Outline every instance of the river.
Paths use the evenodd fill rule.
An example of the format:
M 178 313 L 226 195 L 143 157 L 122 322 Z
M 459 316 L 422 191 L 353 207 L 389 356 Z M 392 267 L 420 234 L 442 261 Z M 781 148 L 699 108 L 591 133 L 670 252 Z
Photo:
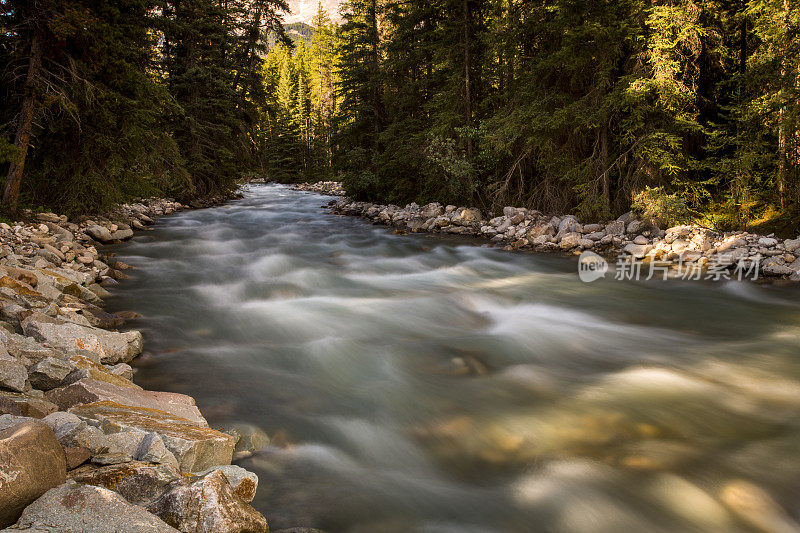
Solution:
M 743 282 L 623 281 L 580 282 L 574 258 L 498 251 L 468 239 L 426 235 L 399 235 L 356 218 L 334 216 L 321 207 L 330 198 L 273 185 L 250 186 L 243 198 L 220 207 L 184 212 L 160 219 L 154 229 L 114 248 L 120 259 L 136 267 L 114 291 L 109 308 L 134 310 L 145 316 L 131 325 L 145 331 L 145 354 L 137 363 L 136 382 L 146 388 L 191 394 L 214 428 L 245 421 L 265 429 L 274 443 L 240 465 L 259 474 L 260 484 L 254 506 L 268 517 L 272 531 L 293 526 L 316 527 L 331 532 L 608 532 L 745 531 L 759 520 L 789 529 L 800 512 L 800 290 Z

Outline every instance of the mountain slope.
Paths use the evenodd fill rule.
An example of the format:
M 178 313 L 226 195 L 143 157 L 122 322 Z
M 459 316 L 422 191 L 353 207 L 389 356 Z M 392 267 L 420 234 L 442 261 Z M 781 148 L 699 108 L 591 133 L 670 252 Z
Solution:
M 289 5 L 292 13 L 285 16 L 285 23 L 289 24 L 297 22 L 304 22 L 310 24 L 317 12 L 319 0 L 289 0 Z M 322 4 L 324 8 L 328 13 L 331 19 L 338 22 L 340 20 L 339 13 L 339 6 L 343 0 L 322 0 Z

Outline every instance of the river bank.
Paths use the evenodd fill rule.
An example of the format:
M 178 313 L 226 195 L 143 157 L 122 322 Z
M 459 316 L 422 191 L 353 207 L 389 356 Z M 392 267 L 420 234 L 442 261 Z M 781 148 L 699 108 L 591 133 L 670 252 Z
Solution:
M 103 251 L 101 246 L 131 239 L 135 230 L 147 230 L 159 216 L 223 203 L 225 197 L 194 201 L 190 206 L 158 198 L 122 205 L 105 215 L 72 219 L 52 213 L 28 214 L 28 222 L 0 223 L 0 415 L 0 456 L 3 460 L 0 482 L 0 526 L 9 530 L 128 531 L 268 531 L 267 520 L 249 504 L 256 494 L 258 476 L 230 463 L 232 459 L 245 457 L 268 442 L 267 436 L 249 427 L 211 428 L 191 396 L 145 390 L 133 382 L 134 371 L 129 363 L 143 352 L 142 332 L 125 329 L 125 322 L 138 316 L 134 312 L 110 314 L 101 308 L 110 288 L 126 277 L 129 266 Z
M 410 233 L 438 233 L 475 236 L 508 250 L 525 250 L 574 254 L 593 253 L 617 264 L 617 277 L 668 277 L 686 279 L 765 279 L 800 281 L 800 239 L 781 239 L 772 234 L 760 235 L 742 231 L 722 232 L 696 225 L 683 225 L 662 229 L 651 221 L 639 219 L 632 211 L 614 220 L 583 223 L 574 215 L 553 216 L 525 208 L 508 206 L 503 208 L 503 215 L 486 219 L 480 209 L 433 203 L 422 206 L 412 203 L 404 207 L 355 201 L 344 197 L 329 203 L 334 214 L 357 216 Z M 345 195 L 340 183 L 333 182 L 297 185 L 296 189 L 338 196 Z M 581 262 L 597 262 L 596 255 L 581 255 Z

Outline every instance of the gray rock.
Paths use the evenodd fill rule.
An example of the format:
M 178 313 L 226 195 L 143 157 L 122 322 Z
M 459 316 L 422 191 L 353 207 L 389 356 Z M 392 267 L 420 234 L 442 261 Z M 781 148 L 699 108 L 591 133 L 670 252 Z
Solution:
M 606 225 L 605 230 L 608 235 L 617 236 L 622 235 L 625 231 L 625 224 L 622 220 L 617 220 Z
M 641 258 L 645 256 L 653 247 L 649 245 L 629 244 L 622 248 L 624 252 L 636 258 Z
M 127 532 L 134 533 L 177 533 L 175 529 L 141 507 L 131 504 L 118 494 L 106 488 L 69 481 L 48 491 L 25 509 L 14 528 L 53 532 L 58 531 L 74 532 L 111 533 Z
M 18 392 L 23 392 L 25 389 L 25 384 L 28 376 L 27 371 L 24 365 L 18 361 L 11 358 L 0 358 L 0 387 L 12 390 Z
M 97 402 L 71 408 L 70 412 L 101 427 L 106 434 L 138 430 L 149 433 L 157 433 L 161 438 L 165 446 L 177 461 L 181 471 L 188 472 L 201 471 L 216 465 L 230 464 L 234 447 L 234 440 L 231 436 L 160 410 L 120 405 L 109 402 Z
M 268 531 L 267 520 L 246 502 L 235 494 L 224 474 L 219 471 L 215 471 L 188 484 L 176 484 L 166 493 L 146 508 L 159 516 L 167 523 L 182 531 L 205 531 L 218 533 L 261 532 Z
M 208 475 L 216 471 L 221 472 L 227 479 L 234 493 L 246 502 L 252 502 L 255 496 L 258 485 L 258 478 L 256 474 L 248 471 L 236 465 L 223 465 L 221 466 L 216 466 L 196 474 L 201 477 Z
M 645 245 L 649 244 L 649 242 L 647 238 L 642 235 L 639 235 L 634 238 L 633 243 L 639 245 Z
M 758 240 L 758 244 L 762 246 L 771 247 L 777 245 L 778 242 L 777 239 L 768 237 L 763 237 Z
M 579 242 L 582 237 L 582 234 L 577 232 L 572 232 L 564 235 L 561 239 L 559 243 L 559 247 L 563 250 L 569 250 L 578 246 Z
M 783 242 L 785 250 L 789 252 L 793 252 L 796 250 L 800 249 L 800 238 L 796 239 L 788 239 Z
M 51 357 L 47 357 L 30 368 L 28 378 L 34 388 L 44 391 L 50 390 L 60 385 L 65 378 L 76 368 L 68 362 L 62 359 Z
M 97 328 L 77 325 L 58 318 L 49 317 L 38 312 L 23 320 L 22 328 L 26 335 L 31 337 L 38 341 L 46 343 L 53 347 L 65 350 L 82 349 L 93 351 L 100 354 L 102 362 L 109 363 L 128 362 L 140 354 L 142 350 L 142 334 L 136 330 L 122 333 L 110 332 Z
M 133 230 L 129 228 L 125 229 L 119 229 L 110 234 L 112 240 L 116 241 L 117 240 L 126 240 L 131 238 L 134 234 Z
M 134 373 L 133 368 L 129 365 L 125 363 L 119 363 L 108 368 L 109 372 L 117 376 L 119 376 L 127 380 L 132 381 Z
M 235 446 L 233 460 L 239 460 L 251 456 L 258 451 L 270 444 L 270 437 L 262 430 L 254 425 L 246 423 L 239 423 L 230 425 L 223 429 L 224 432 L 233 436 L 235 440 Z
M 452 217 L 451 222 L 454 224 L 461 226 L 475 226 L 479 225 L 482 219 L 481 212 L 475 208 L 464 208 L 459 211 Z
M 112 490 L 120 495 L 128 502 L 137 505 L 146 506 L 155 501 L 165 493 L 173 482 L 182 481 L 183 477 L 177 470 L 167 465 L 154 465 L 143 462 L 132 462 L 130 463 L 98 467 L 89 465 L 69 474 L 70 478 L 79 483 L 103 487 Z
M 96 283 L 93 283 L 86 287 L 86 288 L 92 292 L 98 297 L 102 299 L 107 298 L 113 296 L 110 292 L 100 285 Z
M 182 394 L 152 391 L 144 390 L 134 384 L 118 378 L 118 381 L 111 382 L 90 378 L 83 378 L 67 386 L 49 391 L 46 395 L 49 400 L 58 405 L 60 409 L 65 410 L 78 405 L 102 402 L 110 404 L 154 410 L 169 414 L 198 426 L 208 427 L 207 423 L 191 397 Z
M 5 527 L 14 523 L 26 507 L 50 489 L 64 483 L 66 476 L 66 463 L 64 453 L 52 430 L 46 425 L 38 421 L 28 421 L 0 431 L 0 457 L 2 461 L 2 468 L 0 472 L 0 527 Z
M 102 226 L 97 225 L 93 225 L 85 229 L 85 233 L 94 239 L 103 243 L 111 242 L 113 239 L 110 231 L 106 228 Z

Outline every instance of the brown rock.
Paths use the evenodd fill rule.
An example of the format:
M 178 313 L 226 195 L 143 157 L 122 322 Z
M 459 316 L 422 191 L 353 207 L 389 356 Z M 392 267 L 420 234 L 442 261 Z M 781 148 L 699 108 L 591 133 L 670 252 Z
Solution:
M 119 494 L 129 502 L 138 505 L 147 506 L 162 496 L 168 489 L 172 483 L 183 478 L 179 472 L 167 465 L 142 462 L 136 462 L 100 467 L 93 465 L 86 465 L 70 473 L 68 477 L 78 482 L 107 488 Z
M 0 414 L 10 414 L 18 416 L 23 416 L 35 418 L 42 418 L 58 410 L 58 406 L 44 399 L 24 394 L 4 391 L 0 391 Z
M 47 399 L 58 405 L 60 410 L 66 410 L 74 406 L 99 402 L 108 402 L 118 405 L 165 412 L 200 426 L 208 427 L 207 423 L 191 397 L 175 393 L 147 391 L 116 375 L 117 381 L 112 378 L 105 380 L 100 380 L 89 377 L 83 378 L 67 386 L 51 390 L 46 393 Z
M 63 447 L 66 460 L 66 464 L 67 470 L 72 470 L 87 462 L 91 457 L 91 453 L 89 449 L 82 447 Z
M 158 434 L 169 452 L 173 454 L 182 472 L 198 472 L 217 465 L 229 464 L 232 458 L 234 443 L 233 437 L 192 421 L 155 409 L 129 406 L 107 401 L 72 407 L 69 412 L 85 419 L 90 419 L 98 421 L 103 432 L 107 434 L 135 429 Z
M 152 504 L 147 507 L 149 511 L 159 516 L 167 523 L 184 532 L 247 533 L 262 533 L 268 531 L 267 521 L 263 516 L 235 494 L 222 472 L 216 471 L 189 484 L 177 483 L 167 492 Z
M 47 425 L 37 421 L 23 423 L 7 429 L 0 431 L 0 463 L 3 467 L 0 471 L 0 527 L 6 527 L 12 524 L 18 519 L 24 508 L 48 490 L 63 483 L 66 475 L 66 465 L 64 453 L 53 432 Z

